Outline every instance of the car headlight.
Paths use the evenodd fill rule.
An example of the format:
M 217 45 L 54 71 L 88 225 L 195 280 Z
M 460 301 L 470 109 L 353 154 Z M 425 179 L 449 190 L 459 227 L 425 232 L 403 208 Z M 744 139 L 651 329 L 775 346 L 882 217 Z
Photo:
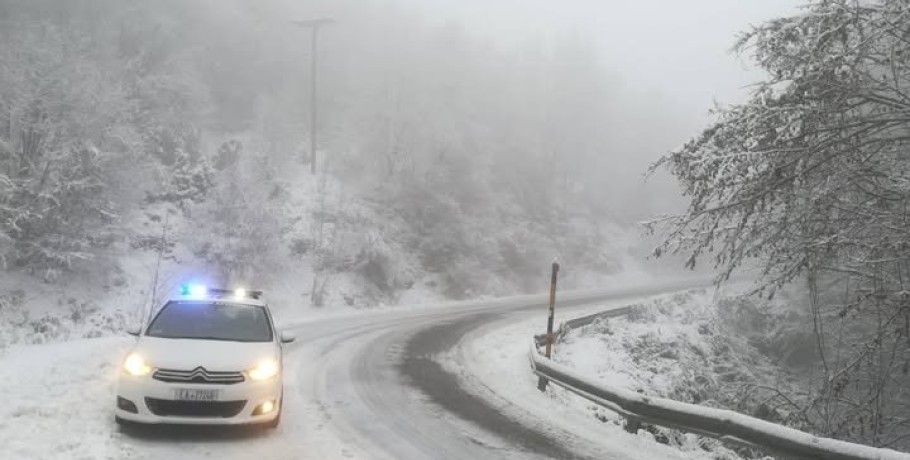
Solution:
M 149 374 L 152 369 L 139 354 L 131 353 L 126 359 L 123 364 L 123 369 L 127 374 L 135 376 L 141 376 Z
M 257 364 L 256 366 L 247 372 L 250 378 L 257 381 L 266 380 L 275 377 L 279 372 L 279 367 L 278 362 L 274 359 L 266 359 Z

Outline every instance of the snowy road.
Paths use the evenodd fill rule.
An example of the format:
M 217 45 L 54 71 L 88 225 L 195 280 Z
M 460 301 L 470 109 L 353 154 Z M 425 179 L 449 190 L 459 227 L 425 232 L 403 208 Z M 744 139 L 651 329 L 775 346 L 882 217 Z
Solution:
M 67 374 L 59 383 L 45 382 L 46 387 L 68 385 L 56 397 L 69 399 L 46 404 L 76 405 L 46 413 L 18 410 L 19 424 L 0 426 L 0 440 L 16 439 L 16 455 L 32 458 L 102 458 L 337 459 L 590 458 L 656 458 L 644 439 L 641 445 L 612 450 L 608 437 L 596 426 L 585 429 L 541 421 L 525 397 L 513 401 L 508 380 L 484 383 L 483 378 L 465 376 L 477 358 L 455 349 L 479 330 L 489 331 L 532 318 L 545 322 L 544 296 L 527 296 L 429 309 L 395 310 L 293 324 L 299 340 L 285 351 L 286 380 L 285 411 L 281 426 L 273 431 L 195 429 L 175 428 L 118 432 L 112 421 L 109 406 L 115 362 L 129 344 L 129 339 L 105 339 L 85 341 L 77 346 L 61 344 L 22 348 L 1 358 L 33 366 L 31 373 Z M 573 302 L 639 297 L 682 288 L 693 283 L 676 283 L 642 289 L 563 296 L 559 314 L 570 314 Z M 515 379 L 516 394 L 535 396 L 525 356 L 514 356 L 514 371 L 501 376 Z M 28 390 L 29 379 L 0 370 L 0 396 L 13 397 Z M 96 369 L 74 380 L 68 369 Z M 599 425 L 583 417 L 583 423 Z M 659 457 L 668 458 L 666 450 Z

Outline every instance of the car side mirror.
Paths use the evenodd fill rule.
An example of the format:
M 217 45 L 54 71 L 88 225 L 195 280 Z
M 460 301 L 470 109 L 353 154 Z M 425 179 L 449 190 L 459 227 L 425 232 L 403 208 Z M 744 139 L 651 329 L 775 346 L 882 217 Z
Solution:
M 137 336 L 137 338 L 140 334 L 140 329 L 137 325 L 133 327 L 129 327 L 126 329 L 126 333 L 133 336 Z
M 295 341 L 296 339 L 295 335 L 287 332 L 282 332 L 281 331 L 280 336 L 281 343 L 290 343 Z

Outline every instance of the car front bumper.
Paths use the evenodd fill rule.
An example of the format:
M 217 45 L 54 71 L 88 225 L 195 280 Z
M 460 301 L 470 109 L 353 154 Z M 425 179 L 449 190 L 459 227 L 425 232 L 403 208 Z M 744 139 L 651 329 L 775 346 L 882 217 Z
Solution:
M 246 381 L 234 384 L 178 383 L 164 382 L 153 379 L 151 374 L 139 377 L 122 374 L 118 381 L 117 393 L 118 399 L 115 405 L 115 415 L 120 419 L 132 422 L 147 424 L 237 425 L 266 423 L 274 421 L 280 415 L 282 392 L 281 374 L 265 381 Z M 213 404 L 175 401 L 175 389 L 194 389 L 219 390 L 219 397 L 217 402 Z M 253 415 L 254 411 L 266 402 L 272 402 L 273 410 L 260 415 Z M 202 407 L 205 415 L 194 413 L 189 416 L 186 412 L 196 412 L 193 408 L 187 411 L 187 406 Z

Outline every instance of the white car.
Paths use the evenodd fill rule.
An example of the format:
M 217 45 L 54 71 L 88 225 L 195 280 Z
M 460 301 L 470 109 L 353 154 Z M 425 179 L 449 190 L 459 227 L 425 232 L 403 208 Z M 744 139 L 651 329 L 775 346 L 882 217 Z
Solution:
M 282 344 L 294 341 L 293 335 L 277 333 L 267 306 L 260 298 L 261 292 L 215 290 L 194 286 L 182 288 L 181 295 L 166 302 L 144 330 L 129 331 L 139 338 L 124 360 L 119 373 L 115 416 L 117 423 L 131 422 L 149 424 L 259 424 L 274 427 L 280 422 L 283 392 L 282 371 Z

